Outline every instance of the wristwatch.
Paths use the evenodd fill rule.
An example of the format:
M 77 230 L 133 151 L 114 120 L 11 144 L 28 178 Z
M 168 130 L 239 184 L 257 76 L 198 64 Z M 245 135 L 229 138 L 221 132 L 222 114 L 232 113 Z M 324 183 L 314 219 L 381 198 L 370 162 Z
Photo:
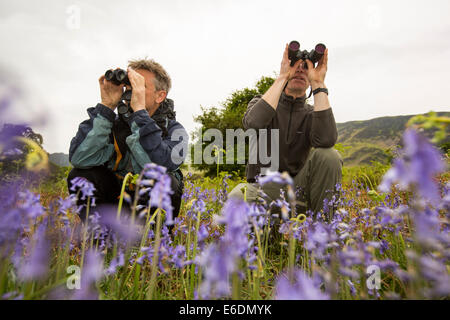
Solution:
M 320 92 L 323 92 L 327 94 L 328 96 L 328 89 L 326 88 L 318 88 L 314 90 L 313 91 L 313 95 L 315 95 Z

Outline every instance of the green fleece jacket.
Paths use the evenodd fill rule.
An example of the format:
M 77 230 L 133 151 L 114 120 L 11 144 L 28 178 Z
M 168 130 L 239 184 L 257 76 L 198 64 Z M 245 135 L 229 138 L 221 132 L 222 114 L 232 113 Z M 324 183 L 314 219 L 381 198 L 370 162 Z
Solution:
M 303 97 L 295 99 L 291 96 L 287 95 L 283 92 L 281 96 L 276 110 L 269 105 L 260 95 L 255 96 L 249 103 L 247 110 L 243 118 L 243 125 L 244 129 L 268 129 L 267 144 L 267 150 L 271 151 L 271 129 L 279 129 L 279 172 L 287 171 L 291 176 L 295 176 L 305 164 L 308 154 L 312 147 L 317 148 L 328 148 L 333 147 L 337 140 L 337 129 L 334 117 L 331 108 L 323 111 L 314 111 L 314 107 L 306 103 L 306 97 Z M 258 157 L 258 164 L 248 164 L 246 168 L 246 176 L 248 182 L 255 182 L 255 176 L 261 173 L 261 168 L 271 166 L 261 164 Z

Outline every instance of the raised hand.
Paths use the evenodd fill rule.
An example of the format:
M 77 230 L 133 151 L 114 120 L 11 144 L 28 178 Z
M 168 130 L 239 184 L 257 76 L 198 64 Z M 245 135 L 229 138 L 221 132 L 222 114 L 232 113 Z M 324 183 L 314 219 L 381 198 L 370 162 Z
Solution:
M 101 103 L 114 111 L 117 106 L 121 98 L 123 90 L 124 85 L 123 84 L 117 85 L 107 80 L 106 80 L 104 75 L 102 75 L 99 79 L 100 90 L 101 98 Z
M 139 110 L 145 110 L 146 103 L 145 98 L 146 93 L 145 90 L 145 78 L 134 70 L 129 67 L 127 71 L 128 75 L 132 89 L 132 95 L 130 103 L 132 109 L 135 112 Z
M 310 60 L 306 60 L 307 66 L 308 64 L 307 76 L 313 90 L 320 87 L 325 87 L 324 83 L 327 70 L 328 56 L 328 48 L 327 48 L 324 53 L 324 54 L 320 60 L 319 59 L 318 65 L 314 68 L 313 64 Z
M 284 51 L 280 69 L 280 73 L 279 76 L 284 79 L 290 80 L 294 75 L 300 63 L 303 63 L 303 60 L 298 60 L 291 68 L 290 64 L 291 62 L 288 57 L 288 45 L 287 43 Z

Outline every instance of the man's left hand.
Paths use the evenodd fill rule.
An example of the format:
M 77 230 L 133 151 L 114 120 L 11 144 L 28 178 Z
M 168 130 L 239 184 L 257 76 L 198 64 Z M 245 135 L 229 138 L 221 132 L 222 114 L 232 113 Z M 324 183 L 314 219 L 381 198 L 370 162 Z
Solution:
M 127 71 L 128 73 L 128 77 L 130 81 L 132 89 L 132 95 L 130 103 L 131 107 L 134 112 L 141 110 L 145 110 L 145 78 L 134 70 L 129 67 Z
M 318 65 L 314 68 L 314 64 L 309 60 L 307 58 L 306 62 L 308 67 L 307 74 L 310 83 L 313 90 L 320 87 L 325 87 L 325 86 L 324 82 L 327 70 L 328 56 L 328 49 L 326 49 L 322 58 L 318 61 Z

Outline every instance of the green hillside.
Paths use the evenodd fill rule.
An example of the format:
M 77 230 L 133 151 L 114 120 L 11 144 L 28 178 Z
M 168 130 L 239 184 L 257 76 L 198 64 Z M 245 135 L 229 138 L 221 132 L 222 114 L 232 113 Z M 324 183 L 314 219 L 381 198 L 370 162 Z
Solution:
M 338 146 L 339 151 L 341 151 L 346 166 L 351 166 L 369 164 L 373 161 L 385 162 L 389 159 L 387 150 L 391 150 L 401 144 L 401 138 L 409 119 L 416 115 L 383 117 L 362 121 L 353 121 L 337 124 L 339 136 L 337 142 L 343 146 Z M 450 112 L 438 112 L 437 115 L 442 116 L 450 116 Z M 424 133 L 429 137 L 433 136 L 434 130 L 429 130 Z M 445 143 L 450 141 L 448 134 Z

